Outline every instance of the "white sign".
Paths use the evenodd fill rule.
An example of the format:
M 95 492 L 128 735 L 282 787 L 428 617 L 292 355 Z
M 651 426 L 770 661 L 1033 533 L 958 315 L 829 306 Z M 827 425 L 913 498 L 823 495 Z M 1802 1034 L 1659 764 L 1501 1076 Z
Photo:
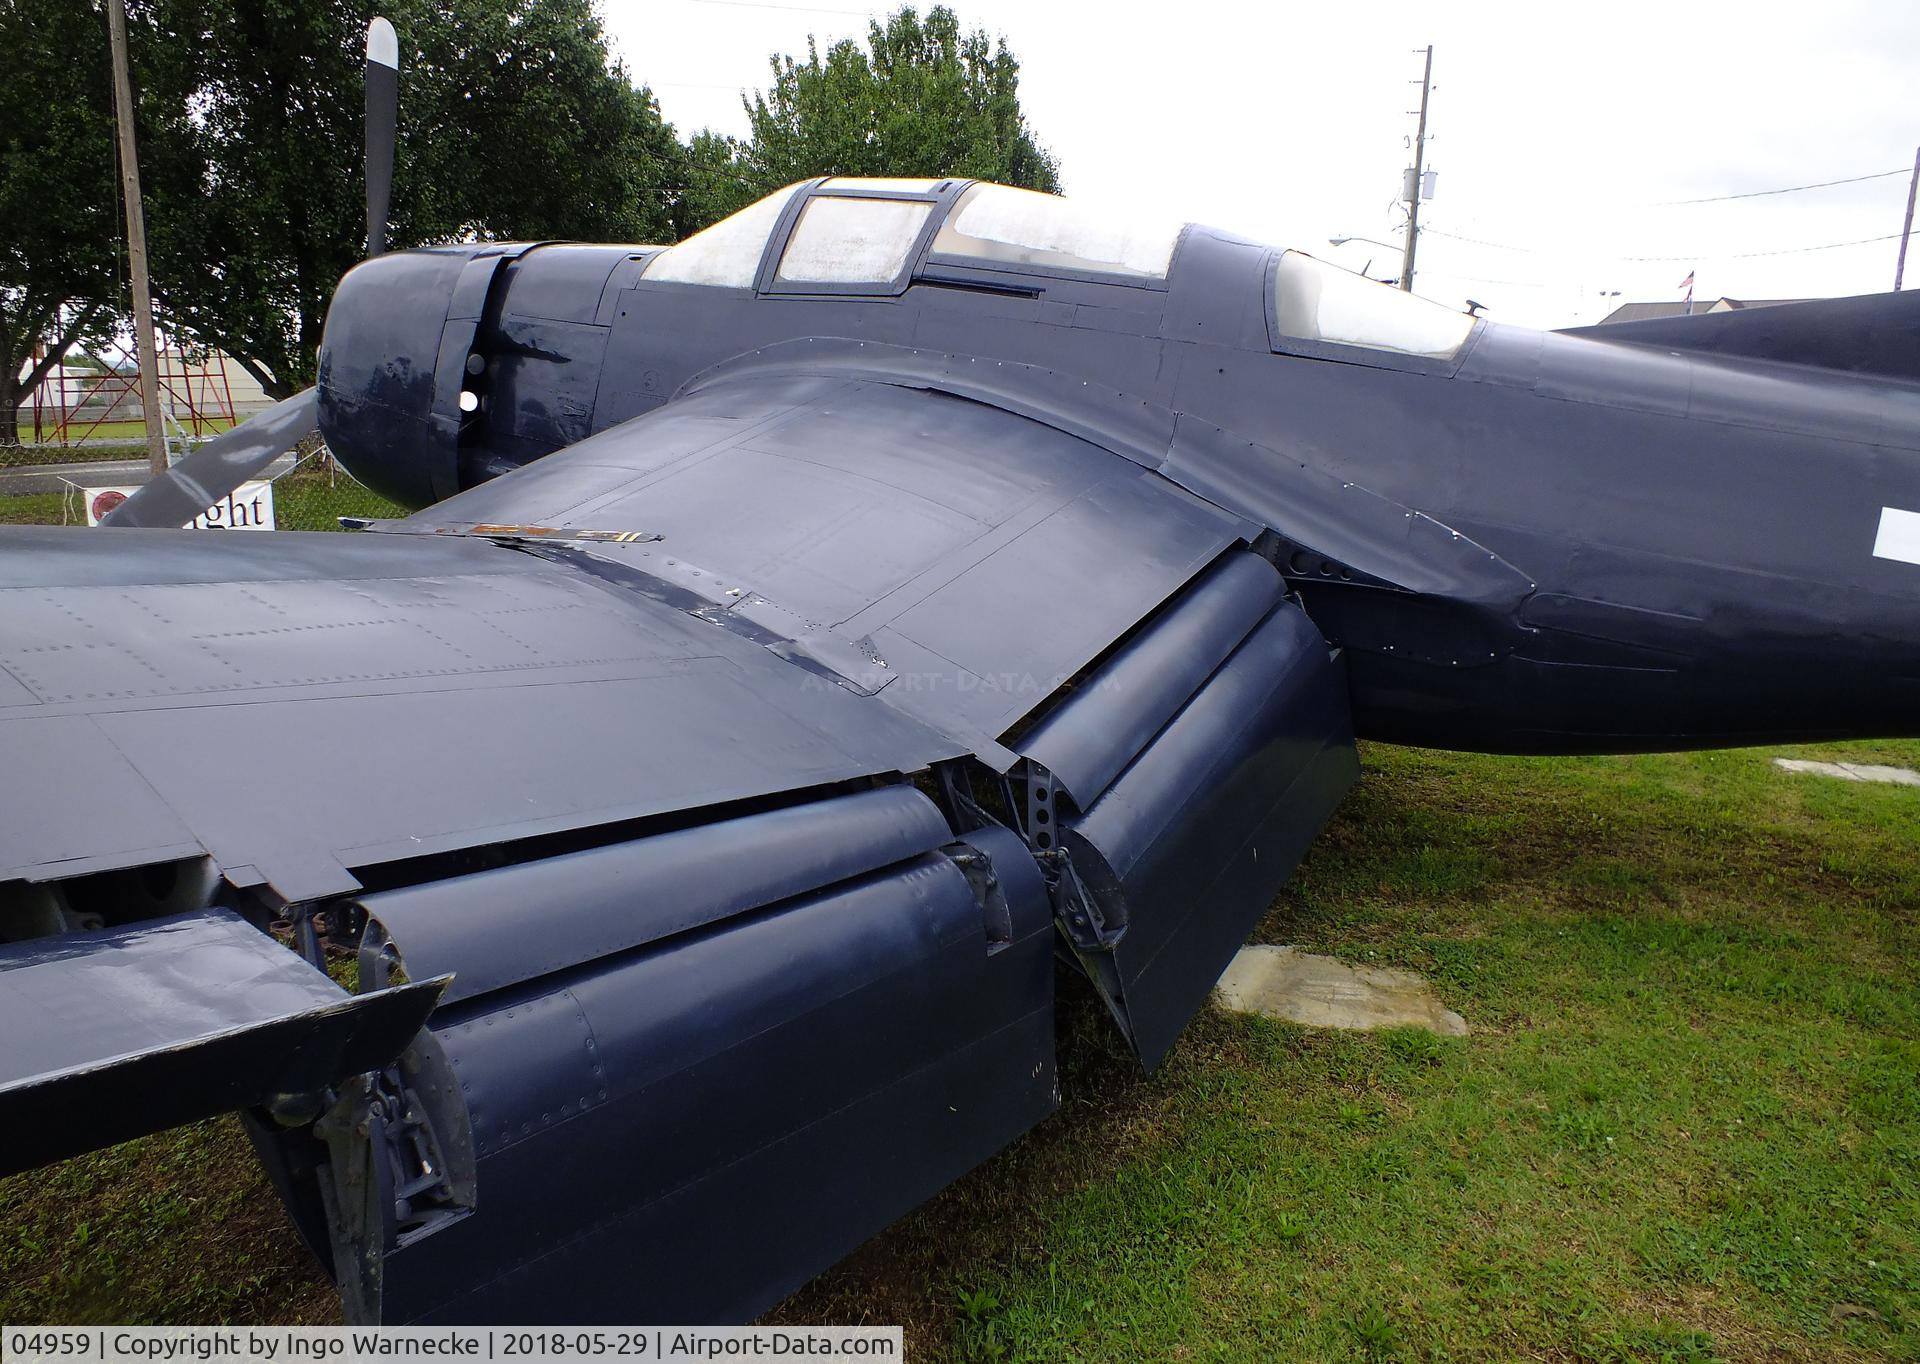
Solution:
M 261 480 L 244 483 L 189 522 L 189 528 L 268 530 L 275 529 L 275 518 L 272 482 Z M 104 517 L 136 491 L 135 487 L 91 487 L 82 489 L 87 525 L 96 527 Z

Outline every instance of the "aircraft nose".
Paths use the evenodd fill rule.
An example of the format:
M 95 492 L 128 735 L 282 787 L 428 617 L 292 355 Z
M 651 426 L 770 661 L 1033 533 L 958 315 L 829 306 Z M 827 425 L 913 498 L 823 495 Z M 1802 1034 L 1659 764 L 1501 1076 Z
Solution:
M 318 363 L 319 425 L 329 447 L 353 476 L 381 495 L 408 507 L 421 508 L 458 491 L 458 446 L 467 361 L 488 282 L 504 255 L 498 246 L 471 246 L 390 253 L 359 264 L 342 279 L 330 306 Z

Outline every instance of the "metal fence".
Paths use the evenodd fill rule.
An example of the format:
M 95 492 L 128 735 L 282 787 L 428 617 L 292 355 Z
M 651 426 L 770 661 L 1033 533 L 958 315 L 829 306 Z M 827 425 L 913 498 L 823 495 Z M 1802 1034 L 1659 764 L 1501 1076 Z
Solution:
M 86 525 L 121 495 L 147 481 L 149 466 L 143 443 L 88 443 L 81 445 L 34 445 L 0 446 L 0 524 Z M 338 517 L 387 517 L 405 515 L 405 510 L 372 492 L 349 476 L 317 441 L 265 470 L 260 481 L 271 487 L 267 497 L 254 487 L 207 512 L 206 525 L 246 527 L 259 518 L 275 529 L 339 530 Z M 170 443 L 175 458 L 186 451 L 183 443 Z

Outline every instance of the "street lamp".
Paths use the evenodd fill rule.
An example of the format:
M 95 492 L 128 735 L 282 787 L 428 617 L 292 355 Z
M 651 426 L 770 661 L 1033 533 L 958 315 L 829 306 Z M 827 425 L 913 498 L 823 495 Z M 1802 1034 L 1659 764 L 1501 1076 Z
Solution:
M 1369 243 L 1397 253 L 1403 252 L 1403 247 L 1366 236 L 1336 236 L 1328 238 L 1329 244 L 1336 247 L 1355 242 Z M 1360 273 L 1369 278 L 1373 278 L 1370 273 L 1373 262 L 1371 258 Z M 1375 281 L 1392 285 L 1400 283 L 1397 279 L 1388 279 Z
M 1404 248 L 1400 245 L 1389 243 L 1365 236 L 1336 236 L 1328 239 L 1330 245 L 1339 246 L 1358 241 L 1385 247 L 1390 250 L 1400 251 Z

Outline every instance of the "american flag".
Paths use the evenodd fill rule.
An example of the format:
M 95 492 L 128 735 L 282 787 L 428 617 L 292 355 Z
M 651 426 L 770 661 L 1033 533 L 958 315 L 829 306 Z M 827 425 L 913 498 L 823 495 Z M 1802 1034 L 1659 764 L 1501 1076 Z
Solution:
M 1681 282 L 1678 287 L 1685 291 L 1685 299 L 1689 304 L 1692 300 L 1695 281 L 1695 272 L 1691 271 Z

